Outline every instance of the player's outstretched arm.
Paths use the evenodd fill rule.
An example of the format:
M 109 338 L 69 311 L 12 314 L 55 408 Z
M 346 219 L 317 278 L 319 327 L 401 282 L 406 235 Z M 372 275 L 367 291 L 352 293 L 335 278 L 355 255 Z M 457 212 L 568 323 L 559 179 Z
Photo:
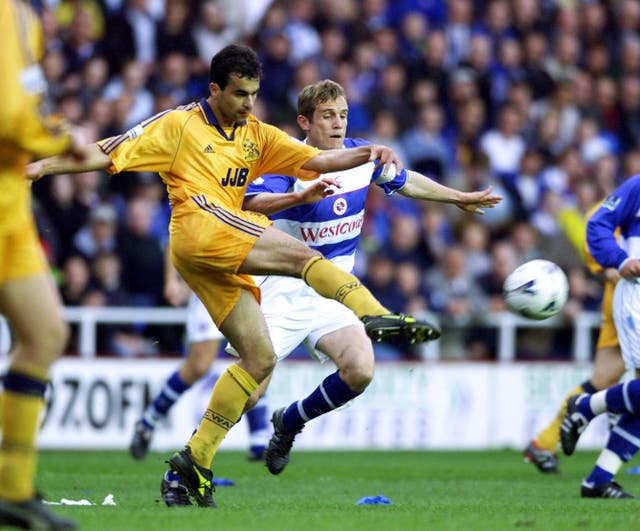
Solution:
M 484 214 L 484 208 L 492 208 L 502 200 L 502 196 L 492 194 L 492 187 L 490 186 L 484 190 L 473 192 L 463 192 L 443 185 L 415 171 L 409 170 L 407 172 L 408 177 L 405 186 L 397 191 L 402 195 L 416 199 L 429 200 L 454 204 L 461 209 L 473 213 Z
M 358 166 L 367 162 L 377 162 L 376 168 L 383 166 L 383 174 L 387 172 L 393 163 L 398 172 L 402 171 L 403 167 L 401 162 L 391 148 L 382 145 L 374 144 L 367 145 L 345 149 L 335 149 L 325 150 L 309 160 L 302 167 L 302 169 L 320 173 L 327 173 L 349 169 Z
M 99 148 L 97 144 L 90 144 L 75 149 L 73 153 L 55 156 L 39 160 L 28 164 L 26 170 L 26 177 L 31 180 L 36 181 L 45 175 L 49 175 L 69 173 L 79 173 L 98 170 L 107 169 L 112 163 L 111 159 Z
M 263 192 L 250 196 L 244 198 L 243 209 L 249 210 L 267 215 L 273 214 L 288 208 L 304 204 L 314 203 L 334 194 L 337 188 L 341 187 L 337 180 L 331 177 L 322 176 L 303 190 L 284 193 Z

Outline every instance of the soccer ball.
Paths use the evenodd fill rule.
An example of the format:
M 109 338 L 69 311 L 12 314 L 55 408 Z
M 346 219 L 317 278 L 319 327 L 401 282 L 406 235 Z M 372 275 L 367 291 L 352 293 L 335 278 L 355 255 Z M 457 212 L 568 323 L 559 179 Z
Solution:
M 512 312 L 530 319 L 539 320 L 544 320 L 560 312 L 566 303 L 568 295 L 568 280 L 562 269 L 556 264 L 547 260 L 537 259 L 525 263 L 514 270 L 506 279 L 503 286 L 503 296 L 508 309 Z

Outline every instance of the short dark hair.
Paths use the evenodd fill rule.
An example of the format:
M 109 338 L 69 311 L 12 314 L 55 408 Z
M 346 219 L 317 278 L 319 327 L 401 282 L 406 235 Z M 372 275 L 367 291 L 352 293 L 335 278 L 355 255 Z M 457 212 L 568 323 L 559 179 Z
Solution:
M 218 85 L 222 91 L 227 86 L 230 74 L 235 74 L 241 78 L 256 79 L 261 79 L 262 75 L 262 67 L 257 55 L 254 50 L 247 46 L 236 44 L 232 44 L 225 47 L 213 56 L 210 67 L 210 74 L 209 81 Z

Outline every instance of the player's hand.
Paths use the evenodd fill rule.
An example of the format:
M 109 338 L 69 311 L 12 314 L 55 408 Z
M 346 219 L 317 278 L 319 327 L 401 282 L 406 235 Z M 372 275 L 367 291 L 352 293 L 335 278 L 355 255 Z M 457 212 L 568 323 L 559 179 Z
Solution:
M 634 279 L 640 276 L 640 260 L 634 259 L 629 259 L 619 271 L 621 276 L 626 279 Z
M 330 177 L 325 177 L 323 176 L 316 180 L 307 188 L 300 192 L 300 199 L 302 204 L 307 204 L 314 203 L 334 194 L 342 186 L 337 179 Z
M 498 195 L 493 195 L 491 185 L 488 188 L 482 191 L 472 192 L 461 192 L 460 197 L 455 203 L 457 207 L 465 211 L 482 215 L 485 208 L 492 208 L 502 201 L 503 197 Z
M 33 181 L 37 181 L 45 175 L 44 169 L 44 160 L 32 162 L 26 166 L 25 175 L 27 179 Z
M 617 269 L 613 268 L 605 268 L 603 272 L 603 275 L 606 281 L 615 284 L 618 282 L 621 277 L 621 276 Z
M 379 161 L 375 168 L 376 170 L 381 166 L 383 166 L 382 174 L 385 175 L 390 171 L 392 163 L 395 167 L 396 175 L 403 170 L 403 165 L 392 149 L 383 145 L 373 144 L 370 146 L 371 150 L 369 161 L 372 162 Z

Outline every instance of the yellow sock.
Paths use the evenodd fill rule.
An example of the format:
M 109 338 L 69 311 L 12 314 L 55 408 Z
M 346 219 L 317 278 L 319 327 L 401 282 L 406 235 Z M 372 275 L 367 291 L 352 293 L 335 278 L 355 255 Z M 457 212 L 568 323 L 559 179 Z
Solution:
M 46 379 L 46 371 L 38 367 L 21 368 L 18 372 L 12 367 L 7 375 L 4 392 L 0 395 L 0 415 L 3 420 L 3 432 L 0 450 L 0 498 L 15 501 L 23 501 L 34 497 L 34 481 L 37 458 L 35 446 L 35 440 L 39 425 L 40 415 L 43 405 L 43 396 Z
M 206 411 L 202 418 L 197 430 L 188 443 L 193 457 L 197 464 L 209 468 L 217 450 L 227 433 L 239 419 L 249 397 L 259 385 L 250 374 L 236 364 L 233 364 L 219 377 L 215 385 Z
M 382 315 L 390 312 L 378 302 L 367 288 L 363 286 L 355 276 L 342 270 L 332 262 L 322 257 L 313 257 L 304 267 L 302 271 L 302 279 L 318 293 L 324 297 L 335 299 L 349 308 L 360 318 L 369 315 Z
M 548 425 L 539 433 L 535 439 L 535 441 L 541 448 L 555 452 L 559 443 L 560 437 L 560 426 L 566 412 L 566 401 L 569 396 L 585 392 L 582 385 L 578 385 L 566 394 L 556 415 L 549 425 Z

